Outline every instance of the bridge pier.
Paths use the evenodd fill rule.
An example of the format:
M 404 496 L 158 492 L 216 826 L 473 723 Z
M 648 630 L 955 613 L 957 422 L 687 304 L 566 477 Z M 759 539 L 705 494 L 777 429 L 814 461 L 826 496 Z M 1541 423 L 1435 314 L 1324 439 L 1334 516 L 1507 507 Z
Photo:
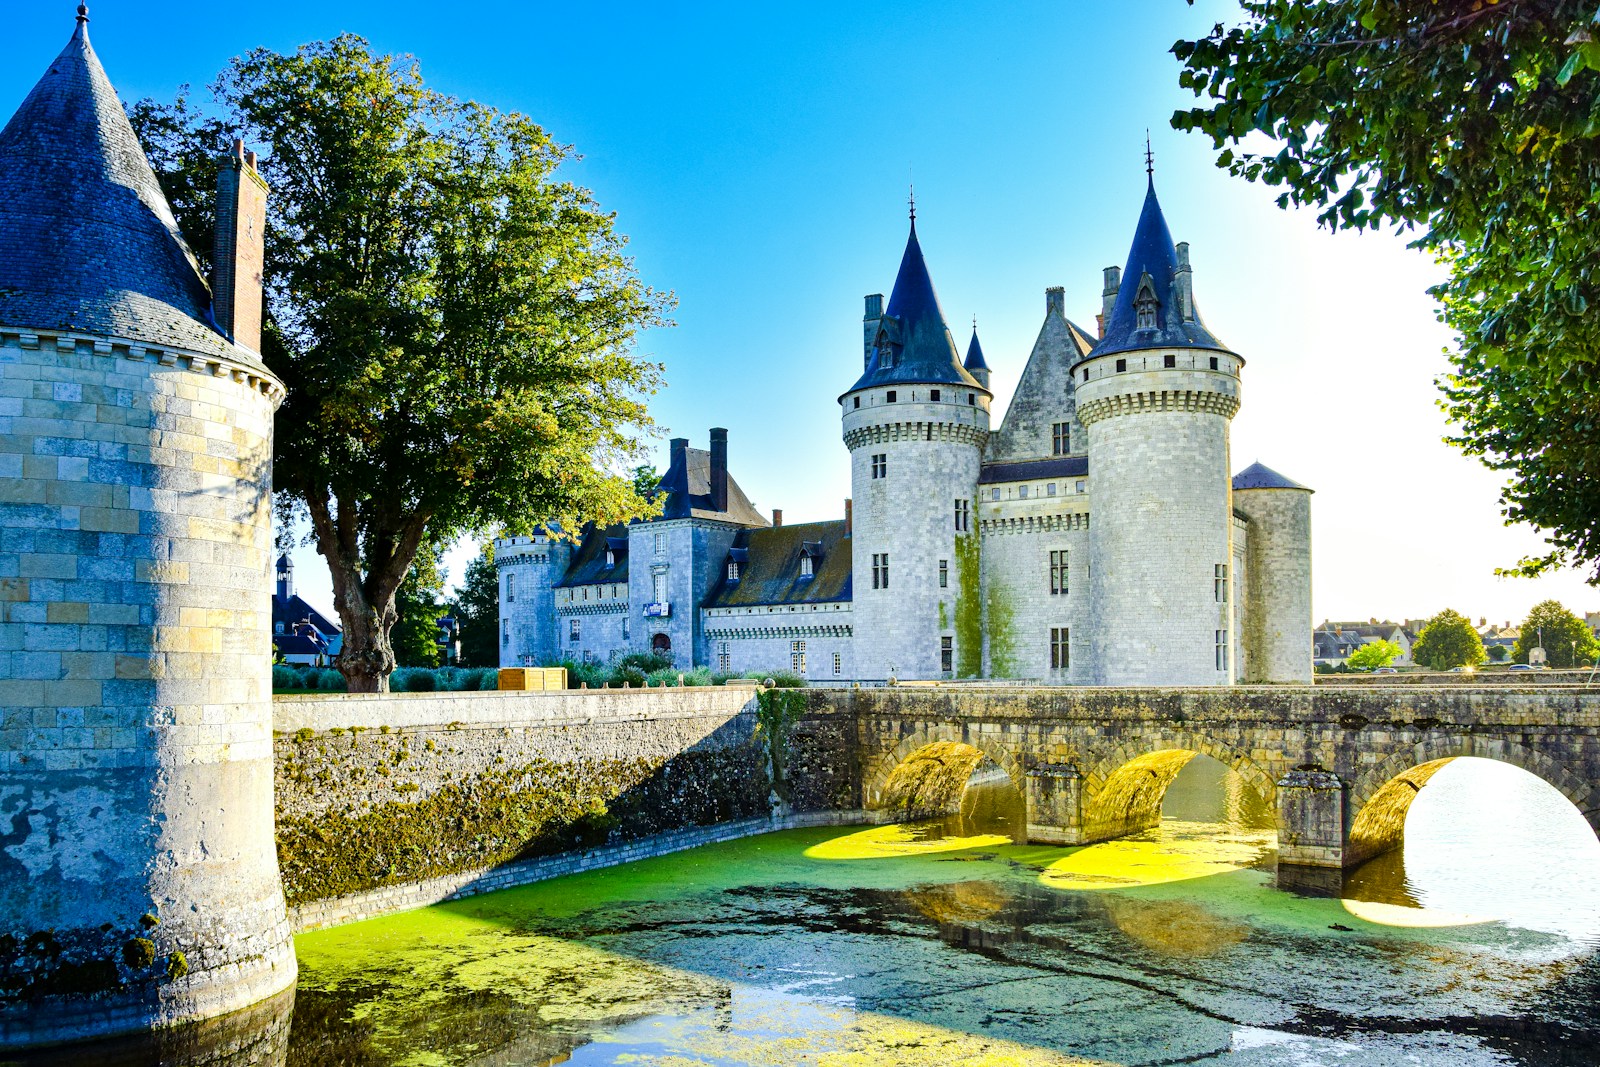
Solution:
M 1277 781 L 1278 855 L 1279 869 L 1294 868 L 1340 872 L 1345 865 L 1346 845 L 1346 784 L 1335 774 L 1319 769 L 1298 769 L 1290 771 Z
M 1070 764 L 1044 764 L 1027 771 L 1026 778 L 1027 838 L 1030 843 L 1061 845 L 1077 845 L 1085 843 L 1082 821 L 1082 776 L 1077 767 Z

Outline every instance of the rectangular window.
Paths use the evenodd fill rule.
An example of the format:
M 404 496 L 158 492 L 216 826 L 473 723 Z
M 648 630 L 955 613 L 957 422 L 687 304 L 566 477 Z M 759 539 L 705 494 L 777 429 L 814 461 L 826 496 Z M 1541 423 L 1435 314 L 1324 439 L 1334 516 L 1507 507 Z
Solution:
M 1228 630 L 1218 628 L 1215 632 L 1215 647 L 1216 667 L 1217 671 L 1226 671 L 1228 667 L 1228 644 L 1227 640 Z
M 727 568 L 727 579 L 732 582 L 737 582 L 739 579 L 739 564 L 735 561 L 729 561 Z
M 653 584 L 653 599 L 655 603 L 664 603 L 666 600 L 666 575 L 663 571 L 652 574 Z
M 932 389 L 930 392 L 930 402 L 937 402 L 941 401 L 941 389 Z
M 1051 550 L 1049 554 L 1049 571 L 1050 593 L 1054 595 L 1063 595 L 1068 593 L 1069 565 L 1069 552 L 1065 550 Z
M 507 573 L 506 578 L 506 598 L 507 602 L 515 602 L 515 573 Z
M 854 398 L 854 408 L 859 409 L 860 405 L 861 398 L 858 396 Z
M 1219 369 L 1218 357 L 1209 357 L 1209 368 L 1213 370 Z
M 872 454 L 871 459 L 871 479 L 881 479 L 886 477 L 886 454 Z
M 1214 591 L 1216 603 L 1228 603 L 1228 583 L 1227 566 L 1223 564 L 1217 564 L 1214 568 Z
M 1069 629 L 1064 628 L 1050 628 L 1051 670 L 1066 670 L 1070 668 L 1070 652 Z
M 889 390 L 886 394 L 886 402 L 892 403 L 897 402 L 897 391 L 893 390 Z
M 1168 354 L 1164 356 L 1164 368 L 1175 368 L 1176 364 L 1176 358 L 1174 354 Z
M 653 552 L 656 557 L 660 557 L 664 555 L 664 540 L 663 535 L 656 532 L 653 536 Z
M 1053 453 L 1057 455 L 1064 455 L 1070 453 L 1070 423 L 1060 422 L 1052 424 L 1053 448 Z
M 1057 487 L 1056 483 L 1052 482 L 1047 484 L 1047 495 L 1052 497 L 1056 495 Z
M 1116 372 L 1121 373 L 1126 371 L 1126 359 L 1117 359 L 1115 366 Z
M 872 589 L 887 589 L 889 585 L 889 557 L 887 553 L 878 554 L 874 553 L 872 557 Z
M 966 499 L 956 499 L 954 502 L 955 532 L 960 533 L 970 532 L 970 502 Z
M 1081 494 L 1086 492 L 1086 482 L 1082 480 L 1076 481 L 1076 492 Z
M 998 486 L 991 490 L 992 495 L 991 500 L 997 501 L 1001 499 L 1001 490 Z
M 624 642 L 630 641 L 630 620 L 626 614 L 624 614 L 621 623 L 621 637 Z
M 953 637 L 943 635 L 940 639 L 940 668 L 942 672 L 953 672 Z
M 725 674 L 731 673 L 731 658 L 729 646 L 727 642 L 720 642 L 718 648 L 718 664 L 719 672 Z
M 835 652 L 832 656 L 832 672 L 835 677 L 839 676 L 842 672 L 842 658 L 840 652 Z
M 509 620 L 502 620 L 502 646 L 509 646 L 510 628 Z
M 938 583 L 940 588 L 948 588 L 948 560 L 939 560 L 938 565 Z
M 971 393 L 967 393 L 967 402 L 969 406 L 975 406 L 975 394 Z
M 814 573 L 813 560 L 810 555 L 802 555 L 800 558 L 800 565 L 799 576 L 803 578 L 812 577 Z
M 577 618 L 573 618 L 569 620 L 569 643 L 578 643 L 581 638 L 581 620 Z
M 1029 486 L 1025 485 L 1021 485 L 1018 490 L 1019 499 L 1027 499 L 1029 495 Z
M 802 640 L 791 641 L 791 669 L 793 673 L 803 676 L 806 671 L 806 643 Z

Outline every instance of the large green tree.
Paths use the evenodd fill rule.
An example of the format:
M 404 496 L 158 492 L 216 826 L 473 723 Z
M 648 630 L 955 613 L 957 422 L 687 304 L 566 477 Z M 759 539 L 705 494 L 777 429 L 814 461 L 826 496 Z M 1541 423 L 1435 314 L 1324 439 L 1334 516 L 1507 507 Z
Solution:
M 1554 599 L 1536 604 L 1521 625 L 1512 656 L 1514 663 L 1529 663 L 1529 649 L 1542 646 L 1545 650 L 1548 665 L 1553 668 L 1566 668 L 1592 664 L 1600 647 L 1586 623 Z
M 1468 619 L 1451 609 L 1446 609 L 1433 617 L 1424 625 L 1412 650 L 1412 657 L 1415 662 L 1436 670 L 1446 670 L 1460 666 L 1474 667 L 1483 662 L 1486 655 L 1481 637 Z
M 495 563 L 493 540 L 484 541 L 479 554 L 466 567 L 461 586 L 457 589 L 454 601 L 454 610 L 461 627 L 460 637 L 462 665 L 472 667 L 490 667 L 499 665 L 498 619 L 499 605 L 498 573 Z
M 1174 114 L 1173 127 L 1211 135 L 1220 167 L 1281 189 L 1278 204 L 1315 206 L 1325 226 L 1360 230 L 1393 224 L 1448 266 L 1448 279 L 1432 291 L 1456 340 L 1442 403 L 1460 431 L 1449 440 L 1508 477 L 1501 497 L 1507 521 L 1529 523 L 1547 532 L 1552 551 L 1517 563 L 1508 572 L 1530 574 L 1565 564 L 1585 566 L 1600 583 L 1600 392 L 1592 384 L 1600 354 L 1600 258 L 1600 35 L 1594 0 L 1328 0 L 1243 0 L 1244 21 L 1172 48 L 1185 67 L 1179 79 L 1207 104 Z
M 437 548 L 424 541 L 395 594 L 396 620 L 390 632 L 392 647 L 397 665 L 407 667 L 435 667 L 441 665 L 438 619 L 447 612 L 440 599 L 443 592 L 443 580 L 439 570 Z
M 1398 643 L 1381 639 L 1363 644 L 1352 652 L 1347 662 L 1352 669 L 1366 670 L 1389 666 L 1404 650 Z
M 338 664 L 353 691 L 384 691 L 395 660 L 390 641 L 396 591 L 424 541 L 442 544 L 497 524 L 514 533 L 551 520 L 568 529 L 620 521 L 648 510 L 632 479 L 640 432 L 651 425 L 641 398 L 659 383 L 659 367 L 632 354 L 638 332 L 663 322 L 671 298 L 642 284 L 612 223 L 586 190 L 557 177 L 570 153 L 527 117 L 457 100 L 429 89 L 412 58 L 374 54 L 361 38 L 345 35 L 284 54 L 259 49 L 234 60 L 211 87 L 215 108 L 144 102 L 131 112 L 186 232 L 200 244 L 209 233 L 214 159 L 235 135 L 262 153 L 262 172 L 272 189 L 268 220 L 266 361 L 290 388 L 277 420 L 274 478 L 281 515 L 308 517 L 315 545 L 328 564 L 345 638 Z

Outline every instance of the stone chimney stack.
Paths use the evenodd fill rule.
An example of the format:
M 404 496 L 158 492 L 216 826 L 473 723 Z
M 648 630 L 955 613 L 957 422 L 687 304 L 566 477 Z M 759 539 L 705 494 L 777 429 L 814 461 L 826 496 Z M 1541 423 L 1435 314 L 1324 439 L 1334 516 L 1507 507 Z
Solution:
M 781 509 L 773 509 L 772 516 L 772 528 L 780 528 L 783 524 L 783 513 Z
M 1053 314 L 1065 318 L 1064 287 L 1055 286 L 1045 289 L 1047 315 Z
M 222 159 L 218 174 L 213 272 L 213 312 L 217 326 L 237 344 L 257 353 L 261 348 L 263 313 L 264 236 L 268 187 L 257 171 L 255 153 L 245 151 L 243 140 L 235 140 L 232 152 Z
M 1178 264 L 1175 273 L 1175 281 L 1180 305 L 1178 309 L 1180 320 L 1191 323 L 1196 318 L 1192 290 L 1192 270 L 1189 257 L 1189 243 L 1179 241 L 1175 246 Z
M 728 452 L 728 432 L 726 428 L 711 428 L 710 433 L 710 493 L 713 509 L 720 512 L 728 511 L 728 468 L 727 464 Z
M 1121 267 L 1112 266 L 1104 269 L 1103 305 L 1100 321 L 1107 326 L 1110 322 L 1121 282 Z M 1102 336 L 1104 333 L 1104 325 L 1102 325 Z
M 865 297 L 865 311 L 863 323 L 864 331 L 864 357 L 863 370 L 865 371 L 871 363 L 876 336 L 883 313 L 884 299 L 883 294 L 870 294 Z

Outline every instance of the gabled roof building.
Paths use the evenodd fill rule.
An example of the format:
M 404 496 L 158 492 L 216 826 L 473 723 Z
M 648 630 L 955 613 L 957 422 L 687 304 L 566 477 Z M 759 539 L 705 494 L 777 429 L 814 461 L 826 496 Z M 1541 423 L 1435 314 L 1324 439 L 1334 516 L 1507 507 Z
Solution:
M 851 455 L 852 489 L 842 520 L 786 526 L 756 514 L 726 472 L 726 433 L 713 429 L 710 454 L 675 441 L 662 518 L 608 531 L 586 531 L 575 546 L 551 537 L 502 541 L 502 663 L 549 662 L 576 656 L 605 659 L 651 648 L 723 673 L 788 669 L 819 682 L 930 679 L 1013 679 L 1065 684 L 1196 685 L 1311 679 L 1310 489 L 1257 462 L 1230 478 L 1229 430 L 1239 403 L 1243 359 L 1210 331 L 1196 304 L 1189 247 L 1173 241 L 1151 178 L 1124 266 L 1105 269 L 1096 333 L 1067 318 L 1065 289 L 1046 289 L 1044 319 L 1001 425 L 991 427 L 991 366 L 974 327 L 963 357 L 941 308 L 913 215 L 893 289 L 864 299 L 862 371 L 839 398 L 844 443 Z M 629 562 L 599 567 L 601 541 Z

